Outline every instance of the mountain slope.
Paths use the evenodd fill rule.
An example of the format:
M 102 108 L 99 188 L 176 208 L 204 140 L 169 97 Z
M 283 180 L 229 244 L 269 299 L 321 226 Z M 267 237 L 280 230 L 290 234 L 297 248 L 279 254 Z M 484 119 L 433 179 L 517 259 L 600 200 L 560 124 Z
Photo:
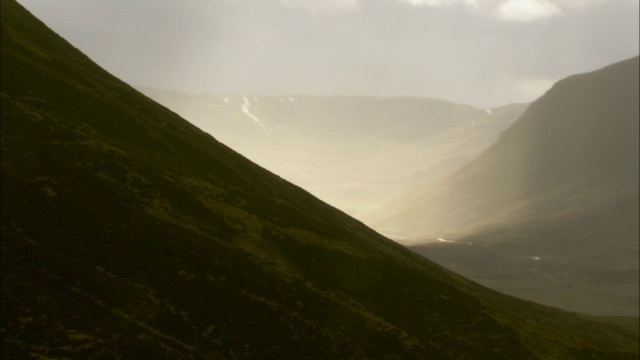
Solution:
M 413 97 L 387 98 L 356 96 L 308 96 L 198 95 L 141 87 L 141 92 L 179 114 L 184 118 L 256 163 L 305 189 L 321 199 L 355 217 L 367 212 L 429 180 L 443 176 L 459 168 L 478 155 L 496 140 L 499 134 L 521 115 L 529 104 L 513 104 L 491 109 L 481 109 L 435 99 Z
M 549 303 L 577 310 L 604 313 L 638 314 L 638 142 L 638 56 L 593 72 L 570 77 L 559 82 L 542 97 L 533 103 L 518 121 L 502 133 L 499 140 L 479 157 L 441 182 L 430 184 L 383 209 L 367 220 L 379 231 L 416 237 L 431 238 L 443 237 L 447 240 L 492 247 L 491 251 L 499 256 L 521 259 L 519 267 L 522 276 L 535 266 L 526 257 L 549 257 L 545 274 L 555 279 L 562 279 L 562 286 L 596 287 L 610 293 L 600 307 L 590 309 L 588 304 L 604 294 L 589 290 L 576 307 L 561 300 Z M 461 272 L 477 280 L 490 265 L 494 268 L 485 276 L 497 276 L 496 265 L 487 263 L 485 270 L 458 268 Z M 444 264 L 458 263 L 454 246 L 449 244 L 451 251 L 442 257 L 434 254 L 432 258 Z M 514 276 L 513 267 L 505 265 L 500 271 Z M 623 279 L 614 283 L 601 280 L 612 277 Z M 543 301 L 538 292 L 527 298 Z M 547 280 L 547 286 L 558 287 L 558 283 Z M 492 286 L 503 288 L 498 282 L 492 282 Z
M 105 72 L 38 21 L 13 0 L 2 0 L 1 146 L 2 152 L 2 262 L 1 317 L 3 357 L 124 358 L 318 358 L 440 358 L 444 359 L 583 358 L 585 354 L 603 358 L 637 358 L 638 350 L 636 319 L 593 318 L 559 311 L 500 295 L 453 274 L 395 244 L 305 192 L 253 164 L 182 119 Z
M 621 194 L 615 194 L 615 198 L 637 196 L 638 170 L 638 61 L 637 57 L 592 73 L 571 77 L 559 82 L 541 98 L 532 104 L 518 121 L 502 133 L 499 140 L 478 158 L 443 181 L 429 185 L 407 196 L 414 201 L 398 202 L 370 216 L 370 222 L 380 229 L 390 229 L 409 235 L 465 230 L 482 223 L 489 223 L 504 219 L 524 218 L 550 208 L 560 208 L 563 201 L 578 202 L 584 201 L 599 202 L 589 192 L 597 188 L 620 189 Z M 604 194 L 604 202 L 614 197 Z

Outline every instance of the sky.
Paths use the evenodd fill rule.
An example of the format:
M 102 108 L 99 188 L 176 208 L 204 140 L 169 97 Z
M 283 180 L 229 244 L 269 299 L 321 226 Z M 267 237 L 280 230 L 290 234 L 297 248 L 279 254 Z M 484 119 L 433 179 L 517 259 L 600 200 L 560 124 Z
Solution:
M 556 81 L 573 74 L 590 71 L 639 54 L 639 0 L 134 0 L 17 0 L 37 17 L 107 70 L 130 84 L 197 93 L 268 95 L 308 94 L 324 95 L 424 96 L 482 107 L 494 107 L 513 102 L 529 102 L 540 96 Z

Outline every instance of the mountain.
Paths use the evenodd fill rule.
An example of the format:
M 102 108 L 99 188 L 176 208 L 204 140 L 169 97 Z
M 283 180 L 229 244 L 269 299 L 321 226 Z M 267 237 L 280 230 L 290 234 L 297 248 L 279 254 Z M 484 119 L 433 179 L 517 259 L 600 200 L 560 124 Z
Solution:
M 235 358 L 288 359 L 367 358 L 437 359 L 638 358 L 637 318 L 594 317 L 565 312 L 501 295 L 456 275 L 394 243 L 295 186 L 252 163 L 186 121 L 107 73 L 12 0 L 1 0 L 1 235 L 1 315 L 2 351 L 3 358 Z
M 143 87 L 138 87 L 139 91 L 162 104 L 254 162 L 292 182 L 332 205 L 356 217 L 372 210 L 429 180 L 443 176 L 459 168 L 478 155 L 496 140 L 499 133 L 513 123 L 523 112 L 529 104 L 514 104 L 492 109 L 481 109 L 440 100 L 414 97 L 384 98 L 357 96 L 316 96 L 294 95 L 278 96 L 193 94 Z
M 429 184 L 380 209 L 365 220 L 379 231 L 416 238 L 440 239 L 490 248 L 476 251 L 461 248 L 450 242 L 431 252 L 431 257 L 439 262 L 458 266 L 458 271 L 484 283 L 516 295 L 575 310 L 603 313 L 638 314 L 638 203 L 639 164 L 638 56 L 590 73 L 573 76 L 558 82 L 542 97 L 530 105 L 521 118 L 501 134 L 499 140 L 476 159 L 441 181 Z M 464 267 L 462 259 L 474 252 L 477 260 L 488 252 L 501 258 L 502 266 L 493 261 L 480 261 L 485 265 Z M 554 299 L 538 290 L 546 287 L 572 288 L 561 293 L 554 291 Z M 501 276 L 508 276 L 507 282 L 495 280 Z M 530 273 L 535 267 L 537 274 Z

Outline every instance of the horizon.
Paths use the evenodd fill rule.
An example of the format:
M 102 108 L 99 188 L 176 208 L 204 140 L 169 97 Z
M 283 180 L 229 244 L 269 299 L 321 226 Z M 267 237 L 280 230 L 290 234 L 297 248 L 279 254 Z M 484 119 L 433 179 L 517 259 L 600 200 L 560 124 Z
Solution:
M 318 95 L 306 93 L 285 93 L 273 94 L 251 93 L 236 93 L 214 92 L 194 92 L 164 88 L 135 84 L 128 84 L 136 89 L 147 89 L 152 91 L 169 92 L 173 92 L 191 96 L 212 96 L 219 97 L 223 96 L 234 97 L 256 97 L 275 98 L 296 97 L 319 98 L 355 98 L 378 99 L 408 99 L 429 100 L 437 102 L 449 103 L 455 105 L 466 106 L 481 110 L 495 109 L 511 105 L 524 105 L 529 104 L 535 100 L 523 102 L 512 102 L 486 108 L 464 103 L 457 102 L 441 98 L 416 95 L 383 95 L 379 96 L 375 95 L 344 94 Z

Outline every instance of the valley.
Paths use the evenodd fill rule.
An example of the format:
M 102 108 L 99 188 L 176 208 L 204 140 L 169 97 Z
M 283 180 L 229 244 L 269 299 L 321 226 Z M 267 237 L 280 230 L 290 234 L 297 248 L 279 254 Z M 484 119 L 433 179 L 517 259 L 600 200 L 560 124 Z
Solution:
M 347 96 L 326 97 L 298 95 L 275 96 L 190 94 L 173 91 L 140 87 L 140 91 L 178 114 L 257 164 L 302 187 L 321 199 L 357 218 L 426 182 L 436 179 L 460 167 L 478 155 L 496 140 L 500 132 L 508 127 L 524 112 L 528 104 L 512 104 L 493 109 L 482 109 L 435 99 L 411 97 L 399 98 L 386 98 Z
M 637 138 L 637 105 L 633 99 L 634 74 L 612 74 L 617 79 L 596 80 L 605 88 L 598 90 L 592 84 L 562 92 L 578 79 L 564 80 L 527 112 L 528 104 L 513 104 L 485 110 L 434 99 L 357 97 L 198 95 L 141 87 L 142 92 L 164 105 L 256 163 L 307 190 L 324 201 L 361 220 L 384 235 L 446 267 L 494 289 L 526 299 L 569 310 L 604 315 L 638 315 L 638 273 Z M 531 273 L 527 253 L 552 256 L 564 266 L 554 266 L 550 274 Z M 439 236 L 482 246 L 462 250 L 454 242 L 435 244 Z M 621 274 L 615 284 L 599 283 L 599 278 Z M 633 60 L 628 60 L 625 72 L 632 72 Z M 486 261 L 491 256 L 504 261 Z M 572 97 L 571 91 L 579 93 L 579 97 Z

